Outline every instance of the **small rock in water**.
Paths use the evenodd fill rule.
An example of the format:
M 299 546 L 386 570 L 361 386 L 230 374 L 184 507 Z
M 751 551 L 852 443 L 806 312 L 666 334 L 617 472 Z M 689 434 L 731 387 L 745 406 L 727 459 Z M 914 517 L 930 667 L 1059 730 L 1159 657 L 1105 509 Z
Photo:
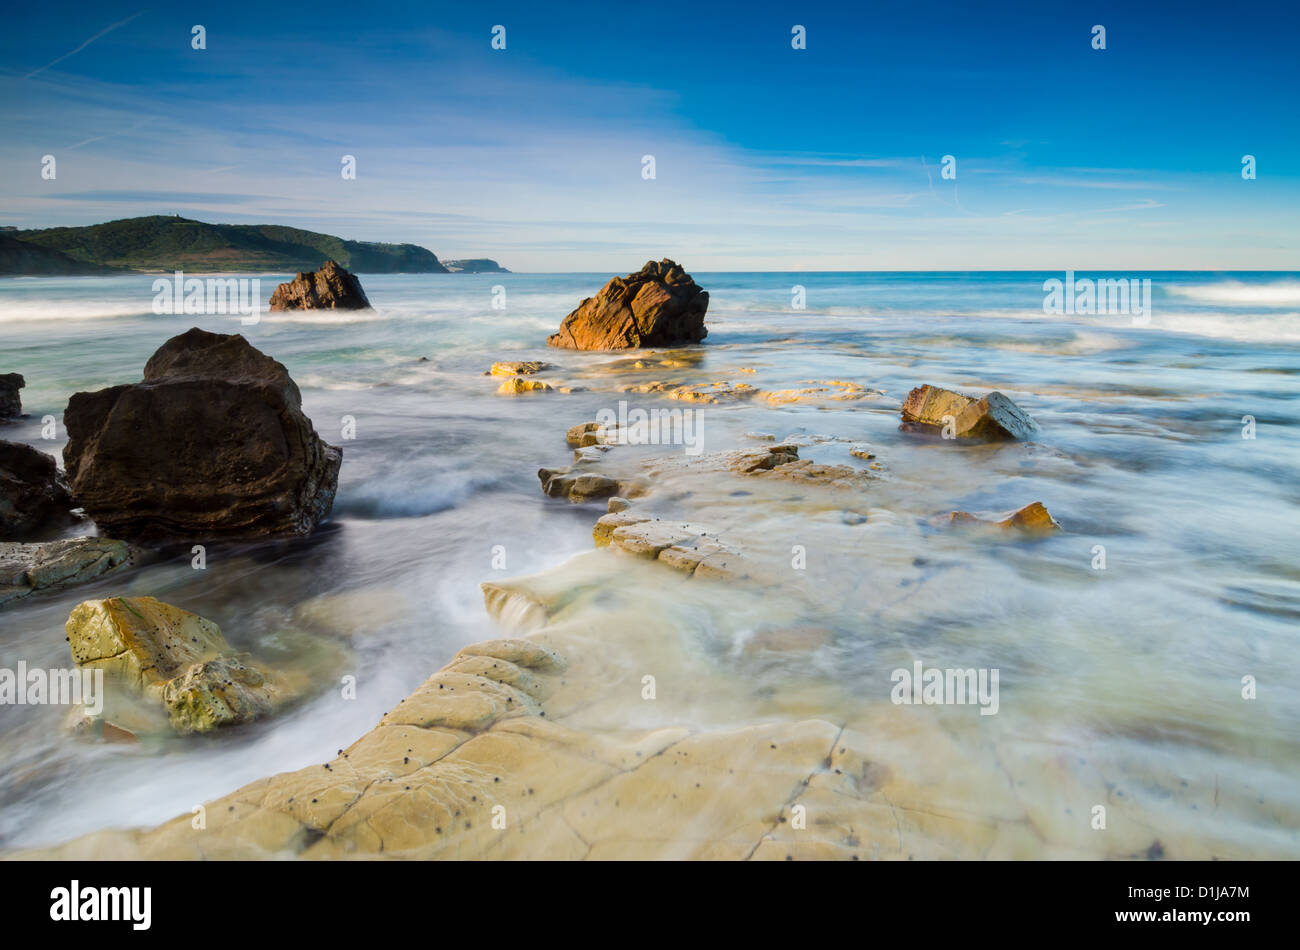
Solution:
M 545 370 L 553 368 L 553 364 L 540 361 L 498 361 L 493 364 L 489 371 L 489 375 L 498 376 L 518 376 L 533 375 Z
M 566 433 L 566 441 L 568 445 L 575 447 L 582 447 L 612 444 L 618 440 L 618 429 L 614 426 L 607 427 L 599 422 L 586 422 L 571 427 Z
M 515 376 L 505 380 L 498 389 L 498 393 L 509 395 L 516 395 L 533 392 L 549 392 L 553 388 L 547 383 L 540 380 L 533 380 Z
M 51 523 L 69 518 L 72 502 L 66 482 L 54 458 L 24 443 L 0 440 L 0 539 L 24 540 Z
M 984 519 L 964 511 L 953 511 L 948 517 L 949 523 L 969 525 L 986 525 L 1015 530 L 1027 535 L 1041 536 L 1061 530 L 1061 526 L 1051 515 L 1041 502 L 1034 502 L 1014 512 L 999 519 Z
M 606 498 L 618 494 L 621 486 L 618 480 L 607 476 L 593 473 L 580 473 L 565 469 L 554 470 L 542 468 L 538 473 L 544 491 L 548 496 L 566 498 L 571 501 L 578 502 Z
M 20 373 L 0 374 L 0 421 L 5 421 L 16 418 L 22 415 L 21 400 L 19 390 L 25 387 L 25 379 Z
M 234 657 L 218 626 L 210 620 L 148 596 L 84 601 L 70 613 L 66 629 L 72 659 L 79 668 L 100 669 L 144 699 L 162 703 L 172 728 L 181 733 L 208 732 L 221 726 L 251 721 L 268 713 L 279 693 L 262 672 Z
M 1037 434 L 1038 428 L 1033 419 L 1004 394 L 995 391 L 979 398 L 927 385 L 910 390 L 901 410 L 903 422 L 900 428 L 906 431 L 927 429 L 949 430 L 955 438 L 995 440 L 1030 439 Z

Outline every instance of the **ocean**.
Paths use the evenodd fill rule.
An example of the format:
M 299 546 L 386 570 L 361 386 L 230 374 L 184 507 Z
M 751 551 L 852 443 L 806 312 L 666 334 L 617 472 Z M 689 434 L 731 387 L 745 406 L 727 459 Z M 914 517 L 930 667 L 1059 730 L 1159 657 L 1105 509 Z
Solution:
M 671 380 L 744 382 L 766 392 L 838 379 L 877 391 L 863 399 L 776 404 L 760 399 L 699 405 L 704 453 L 738 449 L 759 433 L 802 442 L 804 457 L 845 463 L 844 444 L 865 442 L 881 467 L 863 499 L 864 524 L 833 521 L 804 494 L 764 510 L 722 488 L 674 497 L 679 513 L 705 515 L 807 553 L 800 581 L 816 606 L 783 604 L 781 590 L 727 594 L 681 612 L 681 635 L 719 680 L 742 679 L 756 706 L 693 697 L 664 715 L 697 730 L 749 715 L 784 716 L 796 691 L 800 714 L 834 715 L 839 705 L 888 702 L 891 670 L 913 664 L 998 669 L 1002 693 L 997 716 L 966 718 L 956 732 L 998 748 L 1050 750 L 1062 773 L 1041 785 L 1067 799 L 1081 761 L 1178 814 L 1178 834 L 1212 849 L 1300 857 L 1300 428 L 1300 273 L 1150 273 L 1149 313 L 1045 313 L 1045 283 L 1065 273 L 992 273 L 692 273 L 710 295 L 707 339 Z M 236 649 L 310 664 L 321 622 L 344 657 L 315 697 L 267 721 L 214 737 L 111 746 L 69 738 L 58 706 L 0 706 L 0 848 L 46 845 L 99 829 L 156 824 L 263 776 L 324 761 L 349 744 L 464 645 L 503 634 L 485 612 L 479 582 L 555 569 L 592 546 L 591 525 L 603 509 L 544 497 L 536 470 L 569 463 L 564 430 L 618 404 L 678 406 L 659 395 L 620 391 L 621 385 L 659 378 L 620 354 L 548 350 L 545 336 L 609 274 L 360 275 L 374 311 L 266 314 L 252 327 L 229 315 L 155 315 L 151 276 L 0 279 L 0 372 L 23 373 L 25 417 L 0 433 L 59 456 L 66 439 L 60 417 L 71 393 L 136 381 L 156 347 L 192 326 L 237 333 L 288 367 L 318 433 L 345 453 L 332 517 L 312 538 L 291 544 L 213 550 L 201 572 L 183 554 L 57 594 L 32 596 L 0 609 L 0 668 L 69 666 L 64 621 L 82 599 L 148 594 L 213 619 Z M 1033 444 L 959 447 L 899 431 L 899 404 L 910 388 L 926 383 L 972 392 L 1002 391 L 1036 418 L 1042 432 Z M 950 510 L 999 513 L 1041 500 L 1064 529 L 1046 540 L 993 544 L 934 526 Z M 753 662 L 743 649 L 764 617 L 792 614 L 830 634 L 771 662 Z M 505 396 L 485 372 L 495 360 L 546 359 L 574 391 Z M 637 573 L 626 594 L 634 608 L 659 611 L 665 594 Z M 340 668 L 356 678 L 356 699 L 341 702 L 333 678 Z M 974 778 L 962 808 L 979 813 L 986 796 Z M 939 751 L 905 745 L 893 754 L 923 760 Z M 287 275 L 260 275 L 264 299 Z M 1050 813 L 1061 803 L 1042 792 L 1033 806 Z M 593 635 L 600 636 L 601 606 L 590 606 Z

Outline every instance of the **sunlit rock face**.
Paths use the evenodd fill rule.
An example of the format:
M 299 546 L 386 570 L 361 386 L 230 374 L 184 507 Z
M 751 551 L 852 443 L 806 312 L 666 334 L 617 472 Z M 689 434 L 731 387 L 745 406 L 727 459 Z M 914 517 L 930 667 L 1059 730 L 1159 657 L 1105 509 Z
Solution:
M 1028 414 L 1002 393 L 994 391 L 983 397 L 974 397 L 926 384 L 909 391 L 901 411 L 904 430 L 945 429 L 954 437 L 993 441 L 1013 439 L 1032 439 L 1038 432 L 1037 424 Z
M 710 296 L 675 262 L 665 259 L 659 262 L 649 261 L 639 272 L 611 279 L 595 296 L 586 299 L 564 319 L 559 331 L 547 339 L 549 346 L 582 350 L 606 350 L 691 344 L 701 342 L 708 333 L 703 323 Z

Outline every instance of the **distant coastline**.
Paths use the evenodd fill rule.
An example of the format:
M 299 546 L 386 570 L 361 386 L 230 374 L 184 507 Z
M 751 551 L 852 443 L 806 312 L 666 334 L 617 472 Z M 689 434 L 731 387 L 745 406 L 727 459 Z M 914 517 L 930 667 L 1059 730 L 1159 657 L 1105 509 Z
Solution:
M 116 220 L 90 226 L 35 229 L 0 228 L 0 276 L 81 276 L 186 271 L 190 273 L 271 272 L 277 273 L 313 270 L 328 258 L 357 273 L 510 273 L 493 259 L 476 258 L 442 262 L 434 253 L 419 245 L 354 241 L 327 234 L 278 225 L 246 225 L 212 224 L 182 217 L 159 215 Z

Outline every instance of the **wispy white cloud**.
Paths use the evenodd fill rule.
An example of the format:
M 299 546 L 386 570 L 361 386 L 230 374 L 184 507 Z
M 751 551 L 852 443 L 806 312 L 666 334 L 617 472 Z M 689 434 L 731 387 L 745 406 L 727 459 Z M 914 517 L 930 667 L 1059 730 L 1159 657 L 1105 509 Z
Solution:
M 23 79 L 30 79 L 81 51 L 100 38 L 129 23 L 143 14 L 146 10 L 141 10 L 131 16 L 110 25 L 87 39 L 75 48 L 52 61 L 27 74 Z
M 1267 265 L 1260 248 L 1285 248 L 1286 222 L 1271 212 L 1256 215 L 1256 235 L 1226 258 L 1188 253 L 1188 221 L 1206 213 L 1201 203 L 1174 201 L 1196 190 L 1185 178 L 1124 169 L 1026 169 L 1019 154 L 960 155 L 959 182 L 938 179 L 927 158 L 744 148 L 682 119 L 674 96 L 647 86 L 588 82 L 541 67 L 503 69 L 486 77 L 450 59 L 438 66 L 436 94 L 412 97 L 409 89 L 430 87 L 430 74 L 368 69 L 346 47 L 319 51 L 341 77 L 328 96 L 314 95 L 318 75 L 295 72 L 252 38 L 246 56 L 269 64 L 261 74 L 236 62 L 214 87 L 116 85 L 50 70 L 27 82 L 0 78 L 0 115 L 7 133 L 0 145 L 0 222 L 27 225 L 81 223 L 176 210 L 208 221 L 287 223 L 357 239 L 419 242 L 445 257 L 494 257 L 513 270 L 626 271 L 649 257 L 676 256 L 697 270 L 1033 267 L 1052 269 L 1083 261 L 1109 266 Z M 1113 208 L 1109 191 L 1159 187 L 1171 194 L 1165 214 L 1137 214 L 1165 206 L 1149 197 Z M 34 155 L 58 153 L 59 179 L 43 181 Z M 342 180 L 339 161 L 344 153 L 357 156 L 358 179 Z M 641 156 L 656 155 L 657 178 L 641 178 Z
M 1097 209 L 1095 213 L 1111 213 L 1153 209 L 1165 207 L 1165 204 L 1154 199 L 1147 198 L 1141 200 L 1134 204 L 1125 205 L 1112 208 L 1107 208 Z
M 1171 185 L 1164 182 L 1155 182 L 1147 180 L 1135 181 L 1113 179 L 1094 179 L 1085 177 L 1049 176 L 1024 176 L 1014 179 L 1021 185 L 1038 185 L 1056 188 L 1075 188 L 1121 190 L 1135 190 L 1168 189 Z

